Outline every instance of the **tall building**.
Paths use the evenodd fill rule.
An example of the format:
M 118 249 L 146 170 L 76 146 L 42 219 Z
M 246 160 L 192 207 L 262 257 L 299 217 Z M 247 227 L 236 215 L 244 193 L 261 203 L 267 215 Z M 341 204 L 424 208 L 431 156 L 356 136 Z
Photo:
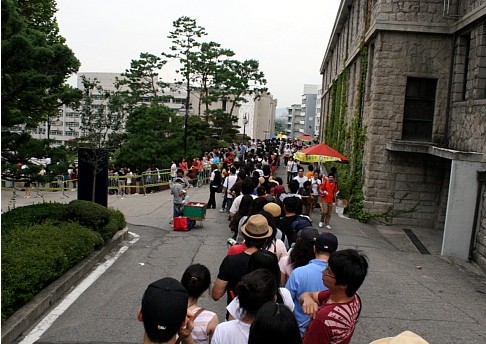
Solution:
M 317 85 L 304 84 L 303 94 L 301 96 L 301 104 L 298 105 L 294 104 L 287 108 L 288 112 L 287 136 L 296 137 L 306 134 L 314 137 L 315 129 L 316 110 L 317 94 Z
M 286 136 L 294 138 L 292 137 L 300 136 L 303 131 L 303 126 L 305 122 L 302 118 L 306 118 L 303 116 L 301 116 L 301 104 L 293 104 L 287 108 L 287 121 Z
M 370 1 L 342 0 L 329 43 L 321 66 L 322 82 L 322 115 L 321 137 L 325 142 L 328 123 L 337 121 L 342 128 L 351 128 L 354 123 L 366 129 L 362 165 L 364 180 L 363 190 L 365 210 L 375 213 L 393 213 L 392 223 L 405 227 L 443 229 L 442 254 L 466 260 L 473 259 L 486 269 L 486 2 L 474 0 L 457 1 L 441 0 L 413 1 L 394 1 L 376 0 Z

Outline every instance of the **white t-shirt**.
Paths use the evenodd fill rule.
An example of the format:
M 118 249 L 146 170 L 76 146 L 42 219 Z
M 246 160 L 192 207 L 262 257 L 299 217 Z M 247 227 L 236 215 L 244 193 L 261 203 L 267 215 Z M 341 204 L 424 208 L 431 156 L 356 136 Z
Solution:
M 235 214 L 239 209 L 239 208 L 241 201 L 241 200 L 244 195 L 242 194 L 241 194 L 235 198 L 232 205 L 230 209 L 230 213 L 231 213 Z M 251 195 L 254 199 L 258 197 L 257 195 Z
M 226 177 L 223 183 L 223 187 L 227 188 L 228 191 L 226 196 L 228 197 L 226 198 L 233 198 L 232 194 L 229 191 L 233 186 L 237 180 L 239 178 L 235 175 L 228 175 L 230 176 Z
M 222 322 L 217 325 L 211 341 L 212 344 L 247 344 L 248 342 L 250 328 L 251 324 L 245 323 L 239 320 L 230 320 L 232 321 Z
M 292 179 L 295 180 L 299 182 L 299 186 L 300 188 L 303 187 L 304 182 L 308 180 L 309 179 L 305 176 L 301 177 L 297 176 Z
M 309 180 L 311 181 L 312 191 L 312 195 L 316 196 L 318 193 L 319 185 L 321 184 L 321 180 L 320 179 L 316 179 L 312 178 Z
M 236 298 L 231 301 L 231 302 L 226 308 L 229 313 L 233 318 L 238 320 L 241 316 L 239 300 L 237 296 Z M 285 305 L 293 312 L 295 306 L 293 301 L 289 290 L 285 288 L 281 287 L 279 290 L 283 300 L 284 304 Z

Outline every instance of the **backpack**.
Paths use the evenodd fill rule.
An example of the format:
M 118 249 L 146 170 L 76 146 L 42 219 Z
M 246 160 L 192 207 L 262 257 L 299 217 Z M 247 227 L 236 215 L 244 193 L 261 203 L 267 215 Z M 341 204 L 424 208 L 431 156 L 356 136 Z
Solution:
M 291 224 L 291 227 L 294 232 L 297 233 L 301 230 L 308 227 L 312 227 L 312 224 L 308 216 L 303 215 L 299 215 Z

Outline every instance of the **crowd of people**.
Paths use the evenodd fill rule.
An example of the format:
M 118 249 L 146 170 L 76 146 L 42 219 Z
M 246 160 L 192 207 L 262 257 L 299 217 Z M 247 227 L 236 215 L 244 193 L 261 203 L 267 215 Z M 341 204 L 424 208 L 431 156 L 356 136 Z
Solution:
M 338 249 L 338 237 L 331 232 L 331 212 L 339 190 L 337 172 L 333 169 L 321 171 L 311 164 L 306 168 L 291 156 L 297 147 L 285 142 L 257 142 L 251 143 L 209 153 L 204 160 L 194 159 L 192 167 L 198 170 L 201 163 L 209 164 L 211 169 L 207 207 L 227 214 L 232 237 L 228 241 L 229 247 L 212 286 L 209 270 L 202 264 L 191 265 L 185 271 L 180 282 L 167 278 L 158 281 L 148 287 L 143 299 L 139 319 L 145 324 L 145 343 L 213 343 L 217 344 L 264 343 L 305 343 L 350 343 L 361 309 L 361 300 L 357 293 L 367 274 L 369 261 L 364 254 L 354 249 Z M 189 183 L 187 177 L 191 167 L 183 164 L 174 167 L 174 216 L 181 215 L 183 202 Z M 198 306 L 198 298 L 208 289 L 215 302 L 226 296 L 227 311 L 224 321 L 213 312 Z M 157 313 L 147 303 L 147 296 L 156 291 L 167 303 L 159 301 Z M 287 175 L 286 183 L 275 173 L 283 156 Z M 311 215 L 315 208 L 320 208 L 320 220 L 316 227 L 312 222 Z M 216 193 L 223 193 L 221 205 L 217 204 Z M 152 315 L 147 320 L 146 313 Z
M 174 161 L 171 171 L 174 182 L 171 191 L 174 198 L 174 216 L 181 216 L 184 199 L 189 188 L 190 173 L 198 174 L 206 163 L 210 165 L 208 209 L 216 209 L 227 214 L 232 237 L 228 241 L 230 245 L 211 289 L 212 299 L 218 300 L 225 296 L 227 305 L 226 321 L 219 321 L 214 313 L 203 309 L 196 304 L 199 296 L 210 287 L 209 269 L 199 264 L 188 267 L 181 281 L 188 294 L 187 317 L 181 311 L 180 328 L 174 327 L 161 342 L 177 338 L 182 343 L 304 343 L 349 342 L 362 306 L 356 292 L 366 276 L 368 265 L 366 256 L 354 250 L 338 250 L 338 238 L 330 232 L 330 213 L 338 188 L 335 175 L 309 165 L 306 175 L 304 166 L 293 160 L 291 155 L 297 147 L 284 142 L 257 141 L 222 150 L 214 150 L 202 159 L 194 159 L 190 167 L 184 159 L 178 166 Z M 285 183 L 276 173 L 282 156 L 287 160 L 285 166 L 292 174 Z M 315 208 L 320 208 L 321 216 L 318 226 L 313 226 L 311 214 Z M 146 336 L 155 343 L 156 333 L 152 337 L 153 325 L 147 325 L 144 320 Z M 217 193 L 222 193 L 222 203 L 217 205 Z M 328 231 L 319 233 L 318 228 L 325 227 Z M 141 318 L 145 319 L 142 302 Z

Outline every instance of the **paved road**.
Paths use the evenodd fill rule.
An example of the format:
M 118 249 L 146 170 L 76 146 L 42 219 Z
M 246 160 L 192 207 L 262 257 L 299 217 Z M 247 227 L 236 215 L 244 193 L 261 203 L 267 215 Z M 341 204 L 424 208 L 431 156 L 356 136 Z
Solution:
M 440 256 L 441 232 L 422 229 L 413 229 L 419 239 L 432 254 L 424 255 L 419 253 L 400 227 L 361 224 L 354 220 L 332 216 L 333 232 L 338 236 L 340 248 L 356 248 L 364 251 L 370 259 L 370 272 L 360 292 L 364 307 L 352 343 L 367 343 L 376 338 L 395 335 L 406 329 L 419 333 L 431 343 L 486 343 L 486 276 L 472 264 L 455 262 Z M 66 310 L 40 338 L 39 343 L 141 343 L 143 335 L 143 325 L 136 320 L 136 314 L 145 287 L 151 282 L 164 276 L 180 278 L 184 269 L 191 263 L 198 262 L 209 267 L 214 281 L 220 263 L 226 252 L 226 240 L 230 235 L 226 216 L 215 210 L 208 210 L 204 226 L 187 233 L 170 231 L 169 221 L 172 210 L 171 199 L 168 191 L 146 195 L 132 195 L 124 197 L 110 196 L 108 204 L 125 212 L 129 225 L 129 230 L 140 238 L 134 243 L 124 243 L 128 248 L 112 266 Z M 222 320 L 224 315 L 224 301 L 213 302 L 208 293 L 201 299 L 203 306 L 217 312 Z M 208 194 L 207 187 L 190 190 L 191 201 L 207 202 Z M 18 204 L 37 201 L 31 198 L 17 200 Z M 9 195 L 2 193 L 2 211 Z M 57 197 L 66 202 L 75 197 L 75 193 L 70 193 L 71 198 Z M 317 211 L 313 214 L 314 222 L 318 221 Z

